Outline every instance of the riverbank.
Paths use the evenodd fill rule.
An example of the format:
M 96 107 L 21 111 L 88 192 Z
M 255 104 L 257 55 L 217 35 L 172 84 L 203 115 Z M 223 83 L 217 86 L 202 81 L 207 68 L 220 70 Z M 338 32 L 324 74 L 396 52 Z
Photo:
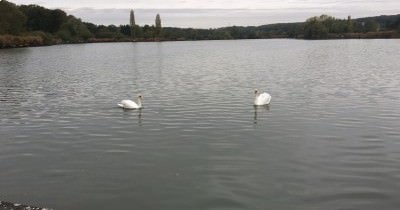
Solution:
M 28 36 L 24 36 L 4 35 L 0 35 L 0 48 L 14 48 L 25 47 L 44 46 L 49 44 L 45 44 L 43 37 L 30 35 Z
M 138 39 L 133 41 L 129 38 L 121 38 L 117 39 L 111 38 L 91 38 L 87 40 L 83 40 L 72 42 L 64 42 L 60 39 L 53 39 L 45 37 L 41 35 L 13 36 L 15 35 L 0 35 L 0 49 L 11 48 L 33 47 L 42 46 L 48 46 L 60 44 L 71 44 L 94 43 L 121 42 L 149 42 L 172 41 L 188 41 L 211 40 L 220 40 L 218 39 L 187 39 L 183 38 L 167 39 L 152 38 L 146 39 Z M 329 34 L 325 39 L 400 39 L 400 34 L 395 31 L 384 31 L 382 32 L 353 33 Z M 282 35 L 280 36 L 271 36 L 268 38 L 262 38 L 265 39 L 288 38 L 294 38 L 287 36 Z M 294 39 L 305 39 L 301 36 L 299 36 Z
M 353 33 L 333 34 L 329 34 L 328 37 L 330 39 L 393 39 L 400 38 L 400 34 L 395 31 L 384 31 L 380 32 L 376 32 L 358 33 Z
M 97 43 L 120 42 L 149 42 L 172 41 L 184 41 L 182 40 L 170 40 L 154 38 L 150 39 L 140 39 L 133 41 L 129 38 L 120 38 L 116 39 L 112 38 L 91 38 L 87 40 L 69 41 L 63 41 L 60 39 L 48 38 L 38 35 L 17 36 L 13 35 L 0 35 L 0 49 L 13 48 L 34 47 L 43 46 L 47 46 L 63 44 L 72 44 L 93 43 Z

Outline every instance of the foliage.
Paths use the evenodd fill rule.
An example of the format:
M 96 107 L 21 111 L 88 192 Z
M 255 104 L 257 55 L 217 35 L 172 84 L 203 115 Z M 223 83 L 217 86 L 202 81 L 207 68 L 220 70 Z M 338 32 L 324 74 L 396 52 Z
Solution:
M 9 48 L 18 47 L 35 46 L 39 46 L 44 44 L 43 39 L 39 36 L 30 36 L 32 35 L 27 36 L 23 36 L 5 35 L 0 35 L 0 48 Z
M 131 26 L 129 25 L 121 25 L 119 26 L 120 30 L 120 33 L 124 36 L 128 36 L 132 38 L 134 38 L 134 35 L 133 37 L 131 36 L 132 32 L 132 29 L 135 30 L 135 28 L 131 28 Z
M 337 19 L 331 16 L 326 15 L 322 15 L 318 17 L 312 17 L 306 20 L 304 27 L 304 36 L 305 38 L 314 39 L 328 38 L 329 33 L 330 34 L 339 34 L 348 32 L 352 30 L 352 24 L 350 18 L 350 17 L 346 20 Z
M 42 41 L 41 45 L 51 45 L 56 44 L 58 40 L 51 34 L 50 33 L 46 33 L 42 31 L 35 31 L 31 32 L 24 36 L 31 36 L 40 37 Z
M 324 23 L 324 19 L 317 17 L 314 17 L 307 19 L 304 27 L 304 37 L 310 39 L 316 39 L 327 38 L 328 32 L 328 30 Z
M 27 18 L 26 17 L 18 8 L 15 4 L 8 2 L 4 0 L 0 0 L 0 34 L 17 34 L 21 33 L 24 29 L 24 26 Z
M 395 22 L 393 16 L 383 18 L 382 16 L 378 17 L 374 17 L 351 20 L 350 16 L 345 20 L 339 19 L 326 15 L 322 15 L 318 17 L 313 17 L 306 20 L 304 27 L 304 37 L 310 39 L 316 39 L 336 37 L 339 33 L 340 37 L 346 37 L 345 33 L 350 33 L 354 32 L 359 33 L 364 33 L 384 31 L 393 30 L 399 25 Z M 382 39 L 387 37 L 386 32 Z M 400 14 L 396 16 L 399 18 Z M 358 37 L 364 37 L 359 35 Z
M 355 24 L 359 25 L 363 25 L 361 24 L 364 23 L 364 27 L 369 21 L 376 22 L 371 25 L 374 26 L 375 23 L 379 29 L 379 31 L 385 31 L 396 30 L 400 25 L 400 15 L 383 15 L 381 16 L 366 18 L 361 18 L 354 20 Z M 362 31 L 364 29 L 362 28 L 358 31 Z M 376 29 L 373 27 L 372 27 L 372 29 Z
M 61 25 L 67 21 L 67 16 L 65 12 L 61 10 L 58 9 L 54 10 L 47 9 L 43 7 L 41 7 L 37 5 L 23 5 L 18 8 L 27 16 L 28 20 L 26 26 L 27 30 L 34 31 L 40 30 L 45 32 L 54 33 L 58 31 L 60 29 Z
M 111 38 L 120 39 L 125 36 L 120 32 L 120 28 L 114 25 L 104 26 L 105 25 L 102 25 L 98 26 L 95 33 L 94 34 L 96 38 L 106 38 L 113 39 Z
M 345 32 L 349 33 L 353 32 L 354 28 L 354 25 L 352 20 L 351 19 L 351 15 L 350 17 L 349 15 L 346 23 Z
M 0 36 L 0 48 L 7 47 L 46 45 L 58 43 L 92 42 L 113 41 L 144 41 L 177 40 L 254 39 L 277 38 L 298 38 L 315 39 L 338 38 L 387 38 L 400 37 L 400 15 L 382 16 L 352 19 L 349 15 L 347 19 L 338 19 L 328 15 L 324 15 L 308 18 L 305 22 L 291 23 L 281 23 L 257 26 L 235 26 L 218 28 L 202 29 L 188 28 L 162 27 L 160 15 L 157 13 L 154 25 L 146 25 L 140 26 L 136 24 L 133 10 L 130 11 L 129 24 L 121 25 L 111 25 L 107 26 L 84 22 L 73 16 L 69 16 L 63 11 L 58 9 L 52 10 L 36 5 L 22 5 L 18 6 L 5 0 L 0 0 Z
M 161 25 L 161 19 L 159 14 L 156 15 L 155 24 L 155 28 L 154 32 L 156 37 L 160 37 L 161 35 L 162 26 Z
M 57 33 L 58 36 L 63 40 L 69 42 L 79 42 L 86 41 L 90 38 L 94 36 L 93 35 L 88 29 L 84 23 L 79 19 L 78 19 L 73 16 L 68 16 L 66 22 L 61 25 L 60 29 Z
M 130 34 L 132 39 L 134 40 L 136 37 L 135 29 L 136 27 L 135 19 L 134 15 L 134 11 L 132 10 L 131 9 L 130 16 Z
M 142 31 L 141 36 L 143 39 L 147 40 L 154 39 L 154 34 L 155 36 L 154 30 L 155 32 L 155 28 L 154 26 L 144 25 L 141 31 Z

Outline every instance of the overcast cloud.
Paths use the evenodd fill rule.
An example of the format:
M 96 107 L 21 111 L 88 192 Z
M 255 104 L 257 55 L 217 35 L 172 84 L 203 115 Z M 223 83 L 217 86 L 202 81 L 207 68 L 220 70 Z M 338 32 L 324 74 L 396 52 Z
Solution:
M 65 1 L 45 0 L 11 0 L 11 2 L 18 4 L 37 4 L 49 8 L 59 8 L 64 10 L 68 13 L 80 18 L 84 21 L 106 25 L 113 24 L 117 25 L 129 23 L 129 10 L 134 8 L 136 23 L 140 25 L 149 24 L 154 24 L 154 19 L 158 12 L 161 16 L 163 26 L 208 28 L 237 25 L 238 26 L 259 25 L 283 22 L 296 22 L 303 21 L 309 17 L 322 14 L 328 14 L 340 18 L 346 18 L 349 14 L 354 18 L 360 17 L 382 15 L 400 14 L 400 0 L 249 0 L 245 1 L 241 0 L 117 0 L 113 1 L 105 0 L 69 0 Z

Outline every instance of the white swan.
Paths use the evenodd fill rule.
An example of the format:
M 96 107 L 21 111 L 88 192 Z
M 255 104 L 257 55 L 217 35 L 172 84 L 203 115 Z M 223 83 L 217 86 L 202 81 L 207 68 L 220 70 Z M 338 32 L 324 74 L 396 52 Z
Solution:
M 141 109 L 142 107 L 142 97 L 140 94 L 138 97 L 138 103 L 133 102 L 135 101 L 129 100 L 123 100 L 117 105 L 120 107 L 126 109 Z
M 265 92 L 264 93 L 260 93 L 256 88 L 255 92 L 255 96 L 254 105 L 268 105 L 270 103 L 271 99 L 271 95 Z

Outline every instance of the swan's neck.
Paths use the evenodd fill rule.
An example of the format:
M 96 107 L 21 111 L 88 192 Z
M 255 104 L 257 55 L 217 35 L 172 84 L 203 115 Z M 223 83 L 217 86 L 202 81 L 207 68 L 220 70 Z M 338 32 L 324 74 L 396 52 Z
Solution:
M 138 107 L 141 108 L 142 108 L 142 103 L 141 98 L 138 98 Z
M 254 103 L 257 104 L 258 98 L 260 95 L 260 93 L 256 93 L 255 96 Z

